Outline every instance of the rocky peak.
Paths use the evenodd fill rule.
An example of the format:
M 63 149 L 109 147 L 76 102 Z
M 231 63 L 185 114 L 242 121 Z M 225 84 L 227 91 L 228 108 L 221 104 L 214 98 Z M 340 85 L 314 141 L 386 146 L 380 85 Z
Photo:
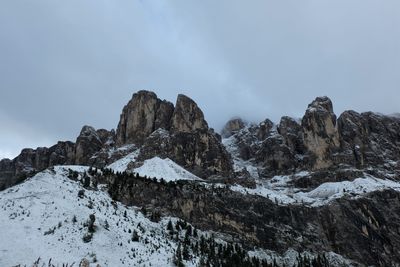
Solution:
M 114 146 L 115 144 L 115 130 L 113 129 L 110 131 L 109 131 L 105 129 L 99 129 L 96 131 L 102 143 L 108 146 Z
M 321 96 L 323 97 L 317 97 L 312 103 L 308 105 L 308 109 L 314 109 L 319 110 L 322 112 L 327 112 L 331 113 L 334 117 L 335 115 L 333 111 L 333 106 L 332 102 L 329 97 L 325 96 Z
M 293 118 L 287 116 L 283 116 L 281 119 L 277 128 L 278 132 L 282 135 L 293 134 L 298 134 L 302 129 L 300 124 Z
M 81 130 L 78 138 L 96 139 L 97 141 L 101 142 L 100 136 L 99 136 L 97 131 L 92 126 L 84 125 Z
M 246 125 L 246 123 L 240 118 L 233 118 L 227 122 L 221 132 L 222 137 L 224 138 L 228 138 L 245 127 Z
M 197 130 L 208 130 L 208 125 L 204 118 L 204 114 L 194 101 L 190 98 L 182 94 L 178 94 L 177 100 L 174 112 L 172 117 L 171 128 L 171 132 L 184 132 L 188 133 L 193 132 Z
M 130 143 L 137 144 L 142 144 L 147 137 L 156 129 L 161 128 L 169 129 L 170 125 L 170 121 L 174 110 L 173 104 L 167 101 L 160 100 L 154 92 L 146 91 L 142 90 L 134 94 L 129 102 L 123 109 L 118 126 L 116 137 L 118 146 L 119 145 Z
M 333 164 L 331 159 L 332 152 L 339 147 L 339 137 L 336 125 L 336 116 L 333 111 L 333 106 L 331 100 L 325 96 L 323 97 L 317 97 L 308 107 L 302 121 L 302 126 L 304 134 L 304 143 L 306 147 L 315 159 L 311 167 L 314 169 L 321 169 L 329 167 Z
M 261 141 L 266 139 L 271 132 L 274 126 L 274 124 L 271 120 L 267 119 L 266 119 L 260 123 L 257 128 L 256 134 L 259 140 Z
M 301 125 L 294 119 L 290 117 L 286 116 L 282 117 L 279 124 L 277 128 L 278 133 L 282 136 L 285 142 L 285 143 L 294 154 L 303 154 L 304 152 L 303 133 Z
M 103 143 L 98 133 L 93 127 L 89 126 L 83 126 L 83 127 L 76 141 L 75 154 L 75 163 L 78 164 L 85 164 L 92 155 L 103 147 Z

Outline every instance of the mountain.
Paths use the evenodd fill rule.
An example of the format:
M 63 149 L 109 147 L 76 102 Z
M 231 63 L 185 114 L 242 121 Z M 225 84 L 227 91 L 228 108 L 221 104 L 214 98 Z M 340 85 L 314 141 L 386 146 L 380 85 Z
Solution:
M 30 264 L 39 257 L 43 260 L 53 259 L 57 264 L 79 262 L 84 258 L 94 262 L 93 253 L 99 266 L 173 266 L 185 247 L 185 256 L 182 262 L 188 266 L 234 266 L 231 261 L 234 257 L 240 266 L 307 266 L 308 260 L 317 266 L 400 266 L 400 234 L 399 230 L 400 220 L 400 118 L 394 115 L 386 116 L 378 113 L 346 111 L 337 117 L 329 97 L 318 97 L 310 103 L 301 119 L 284 116 L 277 125 L 268 119 L 258 123 L 251 123 L 237 117 L 227 122 L 220 135 L 210 128 L 199 106 L 186 95 L 178 95 L 175 105 L 148 91 L 138 91 L 123 109 L 116 130 L 95 129 L 84 125 L 75 142 L 60 142 L 49 148 L 25 149 L 14 160 L 6 159 L 0 161 L 0 199 L 1 215 L 0 226 L 11 231 L 1 233 L 2 240 L 19 240 L 14 247 L 6 241 L 0 249 L 0 265 Z M 195 229 L 201 234 L 196 238 L 168 236 L 169 221 Z M 114 242 L 128 239 L 135 229 L 136 234 L 147 238 L 147 243 Z M 202 233 L 211 244 L 199 252 L 198 247 Z M 89 232 L 90 225 L 96 225 L 96 233 Z M 111 256 L 106 250 L 112 248 L 117 250 Z M 84 235 L 92 236 L 90 240 L 83 240 Z M 107 219 L 109 230 L 103 227 Z M 225 254 L 217 259 L 215 253 Z
M 232 241 L 223 241 L 223 236 L 215 232 L 203 231 L 175 217 L 160 217 L 153 211 L 145 207 L 126 206 L 111 199 L 106 186 L 94 183 L 97 179 L 106 175 L 99 170 L 94 170 L 88 167 L 75 165 L 76 166 L 56 166 L 37 174 L 23 183 L 0 192 L 0 227 L 7 230 L 0 231 L 0 254 L 0 266 L 25 266 L 37 262 L 37 266 L 85 266 L 135 266 L 175 266 L 179 257 L 177 252 L 180 247 L 182 262 L 187 266 L 197 266 L 203 262 L 232 258 L 232 253 L 245 253 L 237 261 L 245 264 L 254 257 L 265 266 L 273 259 L 280 264 L 295 264 L 299 255 L 293 251 L 288 251 L 282 256 L 259 250 L 246 252 L 239 247 L 231 248 Z M 334 262 L 345 263 L 350 262 L 331 252 L 324 257 Z M 229 256 L 221 256 L 217 259 L 209 252 L 211 248 L 222 251 Z M 175 177 L 176 180 L 187 179 L 187 172 Z M 164 163 L 175 168 L 177 167 L 169 160 Z M 304 257 L 313 258 L 312 254 L 304 253 Z M 137 180 L 149 180 L 150 178 L 141 177 Z M 91 180 L 85 185 L 86 178 Z

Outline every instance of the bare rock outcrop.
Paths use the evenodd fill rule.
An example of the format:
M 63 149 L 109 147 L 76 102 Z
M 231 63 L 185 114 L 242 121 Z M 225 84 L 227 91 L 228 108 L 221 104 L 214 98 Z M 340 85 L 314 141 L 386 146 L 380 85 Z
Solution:
M 74 143 L 66 141 L 68 142 L 59 142 L 50 148 L 42 147 L 35 149 L 23 149 L 20 154 L 12 160 L 8 159 L 4 159 L 0 161 L 0 190 L 14 185 L 24 180 L 29 175 L 55 165 L 74 164 Z
M 338 126 L 340 137 L 341 153 L 346 156 L 345 161 L 360 168 L 373 165 L 379 165 L 389 160 L 394 162 L 398 161 L 400 153 L 400 119 L 396 117 L 386 116 L 372 112 L 358 113 L 354 111 L 344 111 L 338 119 Z
M 133 95 L 131 101 L 124 107 L 118 127 L 117 132 L 117 145 L 133 144 L 140 148 L 140 153 L 137 159 L 142 161 L 156 156 L 169 158 L 198 175 L 205 178 L 215 174 L 220 175 L 230 175 L 232 172 L 232 165 L 230 157 L 221 143 L 220 136 L 215 133 L 208 125 L 204 118 L 204 114 L 195 102 L 185 95 L 178 95 L 175 108 L 171 103 L 164 101 L 160 101 L 154 93 L 146 91 L 141 91 Z
M 256 158 L 258 162 L 262 163 L 263 168 L 262 173 L 263 176 L 271 177 L 280 174 L 288 174 L 292 173 L 296 170 L 297 164 L 294 153 L 290 149 L 285 143 L 284 138 L 280 135 L 274 135 L 265 139 L 262 144 L 260 149 L 257 153 Z
M 224 138 L 228 138 L 244 128 L 246 125 L 246 123 L 240 118 L 233 118 L 227 122 L 222 130 L 221 135 Z
M 283 117 L 282 117 L 279 124 L 277 128 L 278 133 L 283 137 L 285 145 L 288 147 L 293 154 L 298 155 L 304 154 L 305 150 L 305 148 L 303 140 L 303 130 L 300 124 L 294 119 L 290 117 L 286 116 L 285 116 Z
M 175 109 L 172 117 L 171 126 L 171 132 L 180 132 L 189 133 L 193 132 L 197 130 L 208 130 L 208 125 L 204 118 L 204 114 L 194 101 L 190 98 L 180 93 L 177 98 Z
M 274 124 L 271 120 L 267 119 L 266 119 L 260 123 L 256 129 L 256 135 L 258 139 L 258 140 L 262 141 L 266 139 L 270 134 L 274 126 Z
M 339 136 L 336 125 L 336 115 L 334 114 L 331 100 L 327 97 L 317 97 L 309 106 L 302 120 L 302 126 L 304 134 L 304 145 L 314 158 L 311 168 L 315 170 L 327 168 L 333 164 L 332 155 L 339 147 Z
M 158 99 L 156 94 L 152 92 L 142 90 L 134 94 L 132 98 L 129 102 L 123 109 L 117 129 L 116 139 L 118 145 L 121 145 L 129 143 L 138 144 L 142 144 L 149 135 L 157 129 L 160 128 L 169 129 L 170 125 L 170 121 L 174 110 L 173 104 L 167 101 Z
M 103 143 L 99 135 L 95 129 L 93 127 L 89 126 L 84 126 L 81 131 L 76 141 L 75 152 L 75 164 L 82 165 L 84 165 L 89 159 L 92 155 L 98 151 L 103 147 Z

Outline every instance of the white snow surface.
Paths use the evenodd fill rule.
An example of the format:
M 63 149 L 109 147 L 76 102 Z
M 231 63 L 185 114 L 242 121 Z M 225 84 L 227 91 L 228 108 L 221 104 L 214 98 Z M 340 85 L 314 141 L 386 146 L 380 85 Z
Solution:
M 128 166 L 131 162 L 135 162 L 140 152 L 140 149 L 139 149 L 118 160 L 107 166 L 107 168 L 114 170 L 116 172 L 123 172 L 127 170 Z
M 29 266 L 40 257 L 45 263 L 51 258 L 54 265 L 65 263 L 78 265 L 82 258 L 88 259 L 92 266 L 122 266 L 172 266 L 171 260 L 177 245 L 173 240 L 167 238 L 166 226 L 169 219 L 165 218 L 159 223 L 151 222 L 133 207 L 128 207 L 112 201 L 106 192 L 83 189 L 80 184 L 67 178 L 68 168 L 78 171 L 85 171 L 89 167 L 77 166 L 63 166 L 42 172 L 21 184 L 0 192 L 0 226 L 2 230 L 0 234 L 0 266 L 14 266 L 20 264 Z M 82 238 L 88 230 L 83 224 L 88 221 L 90 214 L 95 214 L 95 222 L 96 230 L 90 243 L 84 243 Z M 129 230 L 138 232 L 140 239 L 139 243 L 131 241 L 132 234 Z M 85 197 L 79 199 L 78 194 L 79 190 L 85 190 Z M 196 259 L 191 262 L 185 262 L 189 266 L 195 266 Z M 110 228 L 106 230 L 106 220 Z M 75 215 L 77 222 L 72 222 Z
M 380 179 L 366 174 L 365 177 L 359 178 L 352 181 L 332 182 L 325 183 L 308 192 L 304 192 L 297 188 L 294 188 L 287 184 L 291 181 L 291 176 L 277 176 L 268 181 L 258 183 L 255 189 L 246 188 L 239 185 L 230 186 L 230 189 L 245 194 L 250 194 L 262 196 L 270 199 L 282 205 L 293 204 L 302 204 L 312 206 L 320 206 L 329 204 L 332 201 L 346 196 L 353 197 L 358 197 L 371 192 L 387 189 L 392 189 L 400 191 L 400 183 L 395 181 Z M 304 172 L 296 175 L 308 175 Z
M 158 157 L 154 157 L 154 158 L 144 161 L 143 165 L 133 170 L 136 174 L 137 173 L 142 176 L 146 176 L 149 178 L 157 178 L 159 181 L 162 177 L 165 181 L 188 180 L 203 180 L 198 177 L 183 168 L 168 158 L 162 159 Z

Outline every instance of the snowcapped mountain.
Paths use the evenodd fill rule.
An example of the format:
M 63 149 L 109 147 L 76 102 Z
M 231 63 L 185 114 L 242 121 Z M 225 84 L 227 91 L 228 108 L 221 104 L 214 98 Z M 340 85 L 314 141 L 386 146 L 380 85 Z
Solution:
M 327 97 L 318 97 L 309 104 L 301 120 L 284 116 L 277 124 L 267 119 L 257 124 L 235 118 L 227 123 L 220 135 L 210 128 L 197 104 L 187 96 L 179 95 L 175 104 L 159 99 L 154 92 L 138 91 L 124 107 L 116 130 L 95 129 L 84 125 L 75 142 L 60 142 L 49 148 L 25 149 L 14 159 L 0 159 L 0 228 L 6 230 L 0 231 L 0 266 L 30 265 L 40 257 L 40 264 L 51 262 L 56 266 L 65 263 L 79 265 L 84 258 L 93 266 L 229 266 L 400 266 L 400 214 L 400 118 L 396 115 L 388 116 L 373 112 L 346 111 L 336 118 L 331 100 Z

